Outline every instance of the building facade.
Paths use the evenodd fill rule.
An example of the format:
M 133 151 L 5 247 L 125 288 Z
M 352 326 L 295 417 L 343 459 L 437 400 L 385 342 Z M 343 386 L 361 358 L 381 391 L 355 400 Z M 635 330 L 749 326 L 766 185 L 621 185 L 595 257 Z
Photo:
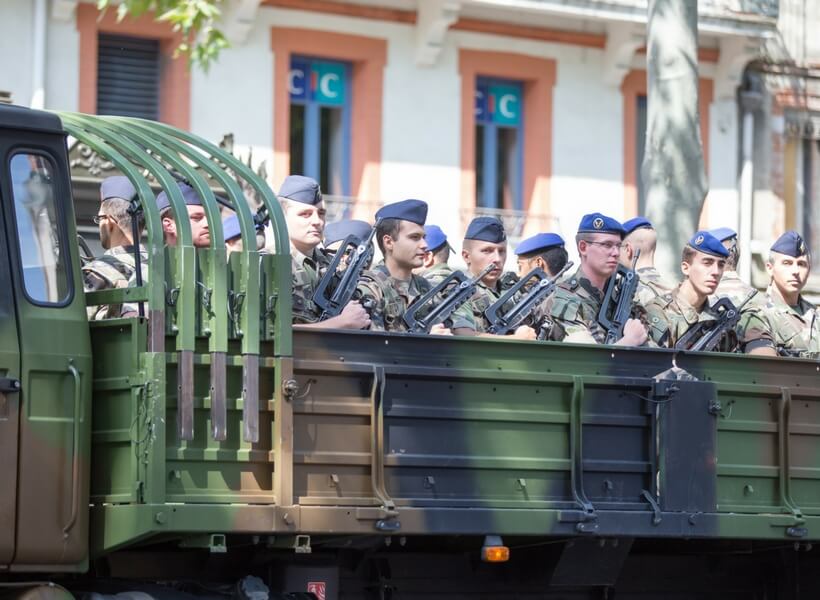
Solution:
M 0 85 L 17 103 L 94 113 L 123 112 L 161 119 L 216 141 L 231 132 L 239 152 L 264 165 L 274 190 L 290 171 L 316 176 L 333 200 L 333 214 L 368 218 L 380 204 L 414 196 L 430 203 L 430 219 L 458 239 L 475 213 L 500 214 L 515 238 L 541 230 L 554 230 L 570 240 L 582 213 L 598 210 L 623 219 L 638 215 L 645 207 L 640 174 L 646 123 L 646 0 L 230 0 L 224 4 L 224 27 L 232 44 L 206 74 L 172 58 L 179 35 L 148 18 L 117 23 L 113 12 L 100 16 L 93 3 L 73 0 L 7 0 L 0 7 L 0 41 L 4 56 L 16 57 L 0 75 Z M 819 248 L 820 182 L 814 64 L 820 63 L 817 3 L 787 0 L 701 0 L 699 8 L 699 113 L 709 191 L 701 219 L 704 226 L 729 226 L 748 234 L 748 262 L 758 273 L 769 241 L 789 226 L 800 230 Z

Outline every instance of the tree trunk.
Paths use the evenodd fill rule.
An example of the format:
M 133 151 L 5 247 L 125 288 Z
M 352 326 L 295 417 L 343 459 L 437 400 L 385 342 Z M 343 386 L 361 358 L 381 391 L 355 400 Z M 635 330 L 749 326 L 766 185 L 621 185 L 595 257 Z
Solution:
M 646 144 L 641 173 L 647 200 L 647 216 L 656 228 L 660 242 L 656 254 L 656 265 L 661 272 L 680 278 L 680 254 L 683 247 L 696 230 L 708 186 L 705 175 L 698 109 L 697 0 L 649 0 L 647 68 L 648 107 Z

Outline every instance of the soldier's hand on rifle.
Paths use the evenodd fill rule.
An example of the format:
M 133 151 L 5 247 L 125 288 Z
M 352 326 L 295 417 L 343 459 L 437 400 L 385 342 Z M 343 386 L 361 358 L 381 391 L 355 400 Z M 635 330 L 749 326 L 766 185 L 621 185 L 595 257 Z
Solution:
M 338 320 L 333 326 L 344 329 L 363 329 L 371 325 L 371 319 L 359 300 L 352 300 L 342 310 L 338 317 L 336 317 L 332 320 Z
M 637 319 L 628 319 L 624 326 L 624 336 L 614 345 L 623 346 L 641 346 L 648 340 L 648 333 L 643 323 Z
M 535 330 L 531 327 L 527 325 L 522 325 L 517 328 L 514 332 L 511 337 L 518 339 L 531 340 L 538 339 Z
M 437 335 L 452 336 L 453 334 L 450 329 L 446 327 L 442 324 L 436 324 L 431 327 L 430 334 L 433 335 Z

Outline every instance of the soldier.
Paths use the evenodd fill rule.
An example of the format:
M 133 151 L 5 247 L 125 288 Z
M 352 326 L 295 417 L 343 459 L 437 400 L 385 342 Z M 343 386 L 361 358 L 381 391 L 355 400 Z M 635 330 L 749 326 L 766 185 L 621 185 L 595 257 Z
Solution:
M 735 231 L 727 227 L 708 230 L 714 237 L 720 240 L 729 253 L 723 275 L 715 294 L 719 298 L 728 297 L 737 307 L 755 288 L 741 280 L 736 270 L 739 259 L 738 237 Z
M 132 219 L 137 218 L 137 230 L 141 233 L 143 226 L 141 218 L 131 210 L 133 201 L 137 195 L 137 191 L 125 176 L 114 176 L 104 180 L 100 187 L 101 203 L 94 221 L 99 227 L 101 245 L 105 249 L 105 253 L 82 267 L 85 292 L 107 289 L 122 288 L 135 285 L 136 266 Z M 127 303 L 120 305 L 112 305 L 88 306 L 87 311 L 89 320 L 134 316 L 139 312 L 136 304 Z M 147 254 L 141 248 L 140 259 L 143 281 L 147 278 Z
M 804 298 L 801 293 L 807 282 L 811 267 L 811 257 L 810 252 L 802 237 L 796 231 L 787 231 L 771 246 L 766 268 L 771 280 L 767 293 L 768 303 L 764 312 L 774 338 L 776 347 L 780 355 L 820 359 L 820 310 Z
M 426 241 L 428 245 L 428 250 L 424 257 L 423 269 L 420 274 L 431 282 L 435 286 L 454 272 L 448 263 L 452 249 L 448 242 L 447 236 L 438 225 L 425 225 Z
M 620 259 L 622 265 L 631 268 L 636 252 L 640 249 L 640 255 L 637 262 L 636 269 L 640 279 L 635 298 L 640 305 L 645 306 L 654 298 L 668 294 L 674 289 L 674 285 L 667 281 L 654 266 L 654 259 L 657 243 L 657 234 L 649 220 L 639 216 L 624 222 L 623 226 L 625 234 Z
M 223 235 L 228 253 L 241 251 L 243 247 L 242 245 L 241 232 L 237 215 L 231 214 L 223 220 Z M 256 250 L 261 251 L 265 246 L 265 242 L 264 227 L 260 224 L 255 225 L 256 239 Z
M 552 278 L 568 263 L 568 256 L 563 238 L 559 235 L 554 233 L 540 233 L 522 241 L 515 249 L 515 254 L 517 255 L 518 277 L 523 277 L 535 268 L 540 268 Z
M 384 206 L 376 214 L 376 239 L 385 261 L 370 271 L 365 272 L 359 282 L 358 291 L 362 298 L 362 302 L 371 307 L 372 322 L 371 329 L 379 331 L 407 331 L 402 317 L 413 301 L 431 289 L 433 285 L 421 276 L 413 274 L 413 270 L 422 265 L 427 248 L 424 226 L 428 208 L 426 202 L 410 199 Z M 453 313 L 451 330 L 441 324 L 433 326 L 431 333 L 442 335 L 475 335 L 475 326 L 467 307 L 462 307 Z
M 496 267 L 481 279 L 470 302 L 478 333 L 486 333 L 491 325 L 484 313 L 504 293 L 499 283 L 507 256 L 507 239 L 502 223 L 496 217 L 481 216 L 473 219 L 468 226 L 462 246 L 462 257 L 467 265 L 468 275 L 476 276 L 492 263 Z M 521 339 L 536 339 L 536 334 L 533 328 L 523 324 L 511 336 Z
M 282 184 L 278 196 L 285 218 L 289 235 L 292 259 L 293 295 L 293 322 L 315 328 L 364 329 L 371 323 L 367 313 L 358 301 L 350 301 L 338 316 L 319 322 L 320 311 L 312 299 L 318 283 L 329 263 L 326 255 L 319 250 L 318 246 L 322 241 L 326 214 L 319 185 L 315 180 L 305 176 L 291 175 L 286 178 Z
M 683 282 L 670 293 L 653 299 L 646 307 L 651 337 L 661 347 L 674 348 L 680 338 L 693 327 L 718 320 L 719 315 L 709 303 L 709 296 L 716 292 L 730 253 L 719 240 L 707 231 L 698 231 L 684 248 L 681 261 L 681 270 L 684 276 Z M 744 315 L 737 327 L 726 332 L 719 341 L 715 351 L 733 352 L 739 350 L 751 354 L 774 356 L 772 341 L 759 312 L 744 311 Z
M 192 187 L 182 182 L 177 183 L 186 207 L 191 226 L 193 247 L 204 248 L 210 246 L 210 239 L 209 228 L 205 212 L 198 194 Z M 178 237 L 176 225 L 169 198 L 164 190 L 158 194 L 156 199 L 161 219 L 166 246 L 176 246 Z
M 576 242 L 581 264 L 572 276 L 559 283 L 553 296 L 546 302 L 546 312 L 553 325 L 547 339 L 577 343 L 604 343 L 607 331 L 597 322 L 608 280 L 617 269 L 623 236 L 623 229 L 620 223 L 614 219 L 598 213 L 584 215 L 579 225 Z M 648 335 L 646 329 L 639 319 L 630 318 L 625 322 L 623 337 L 614 344 L 621 346 L 640 346 L 647 342 Z

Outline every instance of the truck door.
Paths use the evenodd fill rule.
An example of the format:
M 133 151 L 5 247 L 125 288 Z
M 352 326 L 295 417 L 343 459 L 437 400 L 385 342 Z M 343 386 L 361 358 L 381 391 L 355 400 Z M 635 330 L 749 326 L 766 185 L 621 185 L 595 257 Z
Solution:
M 10 241 L 3 226 L 3 214 L 0 210 L 0 283 L 0 354 L 0 480 L 2 484 L 0 488 L 0 568 L 10 563 L 14 555 L 16 522 L 17 461 L 19 421 L 20 353 L 13 293 L 12 293 L 10 264 L 8 260 Z
M 66 151 L 58 119 L 41 112 L 43 122 L 35 123 L 40 130 L 0 130 L 0 155 L 2 159 L 2 207 L 7 251 L 3 258 L 11 275 L 5 297 L 12 295 L 17 327 L 20 391 L 13 400 L 18 410 L 16 500 L 15 546 L 11 569 L 83 570 L 87 560 L 90 433 L 91 353 L 74 223 Z M 0 496 L 4 501 L 14 487 L 3 484 Z M 13 328 L 8 319 L 3 319 L 1 333 Z M 53 131 L 41 131 L 44 125 L 54 126 Z

